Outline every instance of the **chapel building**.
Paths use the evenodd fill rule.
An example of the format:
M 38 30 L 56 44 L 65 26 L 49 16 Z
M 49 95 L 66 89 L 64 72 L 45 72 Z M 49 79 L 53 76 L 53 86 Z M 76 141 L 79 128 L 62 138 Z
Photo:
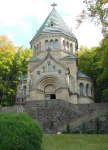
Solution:
M 77 55 L 76 55 L 78 47 L 78 43 L 77 39 L 61 17 L 55 8 L 56 4 L 54 2 L 53 5 L 53 9 L 44 22 L 33 38 L 30 43 L 31 44 L 32 52 L 32 57 L 28 62 L 27 60 L 28 68 L 27 77 L 24 77 L 23 80 L 22 84 L 23 88 L 23 92 L 27 101 L 36 100 L 58 99 L 61 99 L 68 102 L 75 104 L 94 103 L 94 89 L 93 80 L 89 77 L 81 72 L 77 70 L 78 60 Z M 20 88 L 20 83 L 17 83 L 17 94 Z

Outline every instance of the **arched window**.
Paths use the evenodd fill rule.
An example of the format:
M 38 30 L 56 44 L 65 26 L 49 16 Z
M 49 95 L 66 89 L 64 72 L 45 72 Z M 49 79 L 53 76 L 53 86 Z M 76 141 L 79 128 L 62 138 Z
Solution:
M 34 46 L 34 54 L 36 54 L 36 46 Z
M 36 48 L 36 54 L 37 52 L 37 46 L 35 46 Z
M 94 97 L 94 88 L 92 88 L 92 97 Z
M 47 51 L 48 47 L 48 41 L 45 41 L 45 48 Z
M 61 75 L 61 70 L 58 70 L 58 75 Z
M 39 50 L 39 45 L 37 43 L 37 53 Z
M 86 86 L 86 94 L 88 97 L 88 83 Z
M 38 72 L 37 76 L 40 76 L 40 72 Z
M 80 95 L 83 95 L 83 84 L 81 82 L 79 86 L 80 90 Z
M 53 21 L 51 21 L 51 26 L 53 26 Z
M 74 53 L 73 52 L 73 46 L 71 42 L 70 47 L 70 52 Z
M 53 40 L 51 40 L 50 43 L 50 48 L 53 49 Z
M 26 96 L 26 86 L 24 86 L 24 96 Z
M 41 49 L 41 42 L 39 42 L 39 52 Z
M 63 48 L 65 51 L 65 41 L 63 39 Z
M 53 68 L 54 73 L 56 70 L 55 65 Z
M 58 49 L 58 40 L 55 40 L 55 49 Z
M 48 72 L 50 72 L 50 64 L 48 64 Z
M 66 44 L 66 50 L 68 50 L 68 41 Z
M 43 68 L 43 72 L 45 72 L 45 68 Z
M 92 92 L 92 86 L 91 89 L 91 97 L 93 93 Z

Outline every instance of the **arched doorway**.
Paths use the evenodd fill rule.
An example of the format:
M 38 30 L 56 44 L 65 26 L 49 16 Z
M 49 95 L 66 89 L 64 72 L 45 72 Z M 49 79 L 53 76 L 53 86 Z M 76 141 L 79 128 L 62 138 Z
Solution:
M 37 99 L 57 99 L 55 98 L 59 99 L 58 98 L 57 88 L 58 90 L 61 86 L 61 84 L 58 78 L 52 75 L 47 75 L 41 78 L 40 79 L 36 84 L 36 88 L 43 92 L 44 93 L 40 93 L 40 96 L 38 93 L 38 97 L 40 97 Z M 60 95 L 59 98 L 60 100 Z
M 51 84 L 47 84 L 49 85 L 46 85 L 44 90 L 45 92 L 45 99 L 56 99 L 55 90 L 55 86 Z

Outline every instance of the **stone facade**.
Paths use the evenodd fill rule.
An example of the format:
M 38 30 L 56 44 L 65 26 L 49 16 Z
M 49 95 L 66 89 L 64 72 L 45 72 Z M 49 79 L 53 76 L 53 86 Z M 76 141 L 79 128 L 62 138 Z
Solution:
M 28 101 L 35 100 L 56 99 L 62 99 L 66 101 L 74 104 L 93 103 L 94 103 L 94 89 L 93 80 L 89 77 L 82 73 L 77 70 L 78 59 L 76 54 L 78 47 L 78 43 L 76 38 L 60 16 L 55 9 L 53 9 L 50 14 L 42 25 L 40 29 L 39 29 L 30 43 L 32 48 L 32 57 L 28 62 L 27 60 L 28 68 L 27 75 L 27 79 L 23 81 L 23 90 L 26 86 L 26 99 L 24 99 Z M 20 85 L 18 82 L 17 87 L 17 94 L 19 89 Z

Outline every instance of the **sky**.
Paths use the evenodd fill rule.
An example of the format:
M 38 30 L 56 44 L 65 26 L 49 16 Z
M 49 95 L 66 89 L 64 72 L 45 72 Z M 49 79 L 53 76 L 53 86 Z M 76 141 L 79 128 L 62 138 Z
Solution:
M 76 37 L 78 41 L 78 47 L 79 49 L 81 45 L 86 46 L 90 48 L 94 46 L 98 46 L 101 41 L 103 37 L 101 33 L 101 26 L 97 27 L 95 27 L 94 23 L 87 20 L 77 29 L 76 28 L 76 18 L 81 11 L 86 8 L 86 6 L 83 2 L 83 0 L 0 0 L 0 35 L 4 35 L 8 36 L 9 40 L 12 41 L 15 46 L 24 46 L 24 48 L 30 48 L 30 42 L 34 36 L 36 32 L 40 27 L 43 23 L 48 15 L 49 15 L 53 8 L 51 5 L 54 1 L 57 4 L 56 9 L 65 22 L 68 26 L 70 29 L 71 27 L 73 33 Z

